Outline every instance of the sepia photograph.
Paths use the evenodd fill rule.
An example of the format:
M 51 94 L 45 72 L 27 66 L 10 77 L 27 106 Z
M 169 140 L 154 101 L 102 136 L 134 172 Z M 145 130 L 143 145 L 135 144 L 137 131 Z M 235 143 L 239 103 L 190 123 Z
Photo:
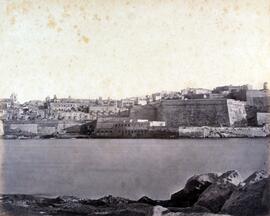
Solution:
M 0 0 L 0 216 L 270 216 L 270 17 L 270 0 Z

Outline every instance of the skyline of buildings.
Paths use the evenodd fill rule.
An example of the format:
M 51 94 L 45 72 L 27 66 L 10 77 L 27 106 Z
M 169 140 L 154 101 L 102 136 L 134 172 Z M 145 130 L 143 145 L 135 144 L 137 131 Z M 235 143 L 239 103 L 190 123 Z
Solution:
M 109 96 L 100 96 L 100 95 L 96 97 L 73 97 L 72 95 L 60 96 L 56 94 L 48 95 L 46 97 L 42 98 L 30 98 L 27 100 L 21 100 L 20 93 L 16 92 L 11 93 L 5 97 L 0 97 L 0 99 L 8 99 L 11 97 L 16 97 L 17 102 L 23 103 L 31 101 L 37 101 L 35 102 L 51 99 L 68 100 L 81 101 L 79 102 L 86 101 L 90 101 L 94 102 L 98 100 L 109 100 L 113 101 L 129 99 L 136 100 L 140 99 L 145 100 L 149 97 L 160 97 L 157 95 L 167 96 L 179 94 L 183 95 L 188 93 L 195 94 L 211 94 L 209 93 L 216 94 L 214 93 L 225 91 L 223 92 L 245 88 L 250 90 L 254 89 L 255 90 L 263 90 L 265 87 L 268 88 L 268 82 L 263 82 L 258 88 L 253 86 L 253 84 L 233 85 L 234 84 L 216 86 L 212 88 L 192 87 L 188 87 L 177 90 L 164 90 L 153 92 L 143 95 L 136 95 L 134 92 L 134 95 L 130 96 L 117 98 L 113 98 Z M 223 89 L 227 89 L 226 91 Z

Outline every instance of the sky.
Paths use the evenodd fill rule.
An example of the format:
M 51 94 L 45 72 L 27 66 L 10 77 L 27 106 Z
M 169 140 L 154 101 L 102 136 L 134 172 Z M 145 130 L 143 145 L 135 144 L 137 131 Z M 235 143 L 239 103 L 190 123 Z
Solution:
M 264 81 L 270 81 L 270 0 L 134 0 L 0 0 L 0 98 L 8 97 L 13 92 L 17 93 L 20 102 L 32 99 L 42 99 L 55 94 L 59 97 L 90 98 L 104 97 L 119 98 L 144 95 L 164 90 L 177 91 L 187 87 L 195 87 L 212 88 L 216 86 L 229 84 L 240 85 L 248 83 L 252 84 L 254 88 L 261 88 Z

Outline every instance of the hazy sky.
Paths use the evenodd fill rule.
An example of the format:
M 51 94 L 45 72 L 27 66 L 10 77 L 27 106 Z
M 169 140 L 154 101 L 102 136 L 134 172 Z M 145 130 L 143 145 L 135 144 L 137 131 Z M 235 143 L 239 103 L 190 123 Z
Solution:
M 129 96 L 142 95 L 163 90 L 179 90 L 186 87 L 199 87 L 212 88 L 218 85 L 229 84 L 242 84 L 249 83 L 258 89 L 266 79 L 270 81 L 270 0 L 264 0 L 165 0 L 80 0 L 23 0 L 0 0 L 0 97 L 8 97 L 11 92 L 17 92 L 20 101 L 31 99 L 43 99 L 48 95 L 56 94 L 60 97 L 90 98 L 100 96 L 117 98 Z

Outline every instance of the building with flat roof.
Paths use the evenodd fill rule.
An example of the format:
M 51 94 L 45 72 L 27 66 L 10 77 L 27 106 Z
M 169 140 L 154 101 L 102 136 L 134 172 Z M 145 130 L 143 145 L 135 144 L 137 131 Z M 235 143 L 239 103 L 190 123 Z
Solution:
M 247 105 L 250 106 L 254 107 L 256 108 L 258 112 L 270 112 L 270 91 L 268 90 L 248 90 L 247 93 Z

